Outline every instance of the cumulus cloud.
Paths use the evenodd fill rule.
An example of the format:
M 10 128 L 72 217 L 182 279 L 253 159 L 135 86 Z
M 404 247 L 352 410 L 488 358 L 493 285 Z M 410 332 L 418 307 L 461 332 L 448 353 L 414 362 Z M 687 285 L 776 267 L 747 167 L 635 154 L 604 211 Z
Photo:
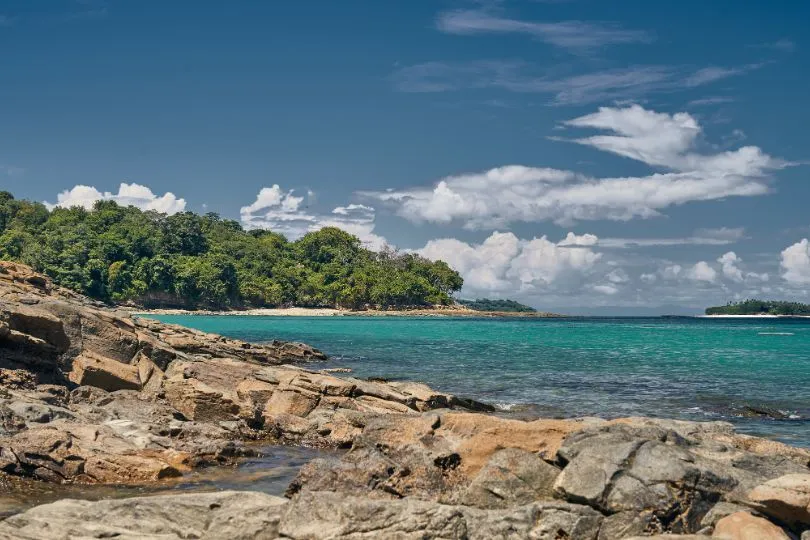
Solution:
M 375 209 L 369 206 L 357 204 L 336 207 L 328 214 L 311 213 L 304 203 L 305 197 L 295 195 L 294 190 L 284 191 L 277 183 L 270 187 L 265 187 L 260 190 L 255 201 L 249 205 L 242 207 L 240 211 L 241 222 L 246 229 L 265 229 L 280 233 L 291 239 L 296 239 L 307 233 L 329 226 L 340 228 L 358 237 L 368 248 L 378 250 L 387 245 L 385 238 L 374 233 L 375 225 Z M 314 193 L 308 190 L 307 199 L 314 200 Z
M 613 285 L 607 284 L 603 284 L 601 285 L 596 285 L 592 287 L 593 290 L 602 294 L 609 295 L 614 295 L 619 292 L 619 289 Z
M 565 122 L 568 127 L 597 129 L 610 133 L 570 141 L 629 158 L 666 171 L 642 177 L 592 178 L 571 171 L 515 165 L 495 168 L 484 172 L 457 175 L 444 178 L 431 187 L 364 193 L 370 197 L 393 205 L 401 216 L 414 222 L 450 223 L 456 221 L 471 229 L 501 228 L 512 222 L 552 221 L 562 225 L 584 220 L 626 220 L 658 216 L 663 209 L 688 202 L 714 200 L 734 196 L 753 196 L 768 193 L 770 172 L 790 165 L 766 154 L 753 145 L 734 150 L 706 155 L 695 151 L 696 138 L 703 132 L 696 119 L 686 113 L 668 114 L 651 111 L 635 105 L 622 108 L 603 107 L 597 112 Z
M 781 252 L 781 268 L 784 270 L 782 275 L 785 280 L 793 284 L 810 284 L 810 243 L 806 238 L 788 247 Z
M 695 281 L 712 283 L 716 281 L 717 277 L 717 271 L 704 261 L 700 261 L 687 271 L 686 276 L 689 279 Z
M 431 240 L 418 253 L 427 258 L 445 260 L 465 278 L 465 290 L 478 293 L 532 291 L 552 285 L 556 288 L 565 287 L 564 282 L 575 281 L 593 270 L 602 255 L 585 246 L 593 235 L 576 236 L 571 233 L 561 242 L 553 242 L 545 236 L 528 240 L 522 240 L 512 233 L 494 232 L 480 244 L 472 244 L 451 238 Z
M 123 206 L 134 206 L 143 210 L 152 210 L 168 214 L 174 214 L 185 210 L 186 202 L 184 198 L 178 198 L 175 194 L 168 192 L 160 196 L 155 195 L 150 188 L 136 183 L 121 183 L 117 194 L 109 192 L 102 192 L 91 186 L 77 185 L 58 194 L 56 203 L 43 203 L 50 209 L 57 207 L 67 208 L 77 206 L 90 210 L 96 202 L 102 200 L 111 200 Z

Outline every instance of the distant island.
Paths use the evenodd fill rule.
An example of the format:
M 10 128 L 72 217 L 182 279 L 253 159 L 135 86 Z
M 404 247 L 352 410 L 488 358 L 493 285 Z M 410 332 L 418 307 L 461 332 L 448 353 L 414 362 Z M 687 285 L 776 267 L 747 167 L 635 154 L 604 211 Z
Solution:
M 810 305 L 796 302 L 778 301 L 766 301 L 753 299 L 737 302 L 731 302 L 723 306 L 710 307 L 705 310 L 705 315 L 762 315 L 785 316 L 810 316 Z
M 499 312 L 508 313 L 536 313 L 537 310 L 529 306 L 517 302 L 513 300 L 505 299 L 478 299 L 474 300 L 458 300 L 458 304 L 475 311 Z

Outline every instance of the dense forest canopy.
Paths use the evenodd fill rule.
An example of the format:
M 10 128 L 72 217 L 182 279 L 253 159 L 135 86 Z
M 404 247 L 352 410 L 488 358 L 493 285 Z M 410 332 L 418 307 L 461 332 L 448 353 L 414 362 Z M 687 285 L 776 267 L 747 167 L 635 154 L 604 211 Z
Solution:
M 384 250 L 378 253 L 363 248 L 359 239 L 339 229 L 327 227 L 291 242 L 278 233 L 261 230 L 245 231 L 238 222 L 210 213 L 202 216 L 189 212 L 168 215 L 121 206 L 112 201 L 98 201 L 91 212 L 81 207 L 47 209 L 43 204 L 15 199 L 10 193 L 0 191 L 0 259 L 16 260 L 50 276 L 56 283 L 104 301 L 122 302 L 131 301 L 149 307 L 228 308 L 279 306 L 332 306 L 349 308 L 419 306 L 453 303 L 451 297 L 463 284 L 462 278 L 443 261 L 431 261 L 414 254 Z
M 729 302 L 726 306 L 708 307 L 705 312 L 708 315 L 758 315 L 762 314 L 792 316 L 810 316 L 810 305 L 795 302 L 779 301 L 767 301 L 752 299 L 738 302 Z
M 478 311 L 491 311 L 517 313 L 529 313 L 536 312 L 536 309 L 526 305 L 521 304 L 513 300 L 505 299 L 479 299 L 475 300 L 458 300 L 459 303 L 470 309 Z

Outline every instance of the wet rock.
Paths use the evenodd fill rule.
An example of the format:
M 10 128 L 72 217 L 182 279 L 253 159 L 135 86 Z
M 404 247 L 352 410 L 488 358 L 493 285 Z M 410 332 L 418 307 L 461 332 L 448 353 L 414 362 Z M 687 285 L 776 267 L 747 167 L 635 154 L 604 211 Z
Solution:
M 763 513 L 788 525 L 798 530 L 810 528 L 810 474 L 790 474 L 769 481 L 753 489 L 748 496 L 751 503 Z
M 790 538 L 782 529 L 765 519 L 754 516 L 747 512 L 738 512 L 720 519 L 714 528 L 713 538 L 732 540 L 790 540 Z

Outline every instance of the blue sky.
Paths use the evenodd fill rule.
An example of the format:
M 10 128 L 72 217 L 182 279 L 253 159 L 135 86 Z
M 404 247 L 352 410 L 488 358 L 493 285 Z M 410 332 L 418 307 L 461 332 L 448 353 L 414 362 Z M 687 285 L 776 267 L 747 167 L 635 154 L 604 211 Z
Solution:
M 0 184 L 19 197 L 67 205 L 107 198 L 165 211 L 214 211 L 253 227 L 269 227 L 295 236 L 324 225 L 342 225 L 376 248 L 384 243 L 446 259 L 466 276 L 465 296 L 513 297 L 547 309 L 600 313 L 690 312 L 712 303 L 752 296 L 806 300 L 810 276 L 808 159 L 810 110 L 805 103 L 810 85 L 805 24 L 810 8 L 800 2 L 605 2 L 597 0 L 410 1 L 186 2 L 75 0 L 5 0 L 0 5 Z

